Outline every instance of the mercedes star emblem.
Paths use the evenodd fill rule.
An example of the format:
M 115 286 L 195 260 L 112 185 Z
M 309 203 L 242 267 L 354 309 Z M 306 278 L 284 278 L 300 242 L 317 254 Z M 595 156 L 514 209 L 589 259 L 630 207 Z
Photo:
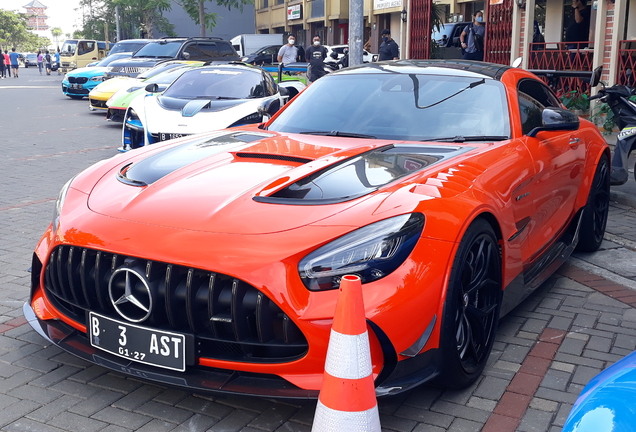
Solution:
M 152 309 L 152 294 L 147 281 L 143 274 L 132 268 L 122 267 L 115 270 L 111 276 L 108 287 L 110 300 L 118 313 L 127 320 L 133 322 L 141 322 L 145 320 L 150 316 Z

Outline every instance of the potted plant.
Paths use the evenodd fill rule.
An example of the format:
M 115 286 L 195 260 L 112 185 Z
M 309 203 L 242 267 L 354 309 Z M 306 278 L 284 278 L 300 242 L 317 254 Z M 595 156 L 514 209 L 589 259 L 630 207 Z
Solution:
M 577 90 L 572 90 L 563 94 L 560 99 L 564 106 L 569 110 L 573 111 L 579 115 L 584 117 L 589 116 L 590 102 L 588 94 Z

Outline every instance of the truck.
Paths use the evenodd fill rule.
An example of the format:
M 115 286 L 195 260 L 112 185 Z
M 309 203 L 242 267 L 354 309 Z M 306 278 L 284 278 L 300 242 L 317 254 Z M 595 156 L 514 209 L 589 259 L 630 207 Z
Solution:
M 67 39 L 64 43 L 60 52 L 60 68 L 63 73 L 73 70 L 77 68 L 84 67 L 88 64 L 101 59 L 108 55 L 111 45 L 110 43 L 102 41 L 83 39 Z
M 262 47 L 270 45 L 283 45 L 283 34 L 242 34 L 236 36 L 230 40 L 234 48 L 238 53 L 240 57 L 243 57 L 253 53 Z

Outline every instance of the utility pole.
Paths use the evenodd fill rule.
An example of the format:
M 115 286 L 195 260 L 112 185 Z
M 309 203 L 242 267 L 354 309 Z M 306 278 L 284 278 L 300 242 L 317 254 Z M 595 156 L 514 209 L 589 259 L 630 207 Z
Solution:
M 349 0 L 349 65 L 351 66 L 364 64 L 363 63 L 363 0 Z
M 121 39 L 120 26 L 119 7 L 117 4 L 115 7 L 115 11 L 116 31 L 116 35 L 117 41 L 118 43 Z

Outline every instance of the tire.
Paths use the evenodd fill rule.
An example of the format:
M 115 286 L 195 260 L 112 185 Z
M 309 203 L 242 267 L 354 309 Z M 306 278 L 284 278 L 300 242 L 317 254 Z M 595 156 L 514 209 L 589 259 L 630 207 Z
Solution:
M 580 235 L 576 250 L 580 252 L 592 252 L 598 250 L 602 242 L 606 227 L 608 217 L 610 197 L 610 168 L 608 155 L 604 154 L 599 161 L 596 170 L 586 205 L 584 208 L 582 219 L 579 231 Z
M 460 243 L 452 267 L 443 315 L 440 345 L 441 356 L 440 374 L 435 380 L 437 384 L 447 388 L 460 389 L 471 385 L 481 374 L 489 357 L 496 334 L 502 295 L 502 281 L 501 258 L 497 238 L 490 224 L 483 219 L 476 219 L 469 228 Z

